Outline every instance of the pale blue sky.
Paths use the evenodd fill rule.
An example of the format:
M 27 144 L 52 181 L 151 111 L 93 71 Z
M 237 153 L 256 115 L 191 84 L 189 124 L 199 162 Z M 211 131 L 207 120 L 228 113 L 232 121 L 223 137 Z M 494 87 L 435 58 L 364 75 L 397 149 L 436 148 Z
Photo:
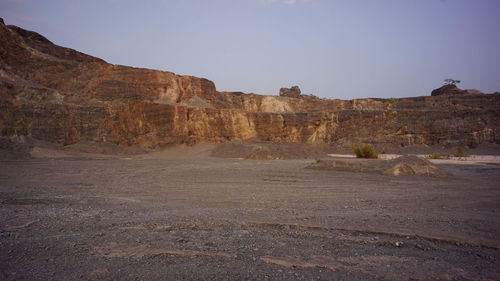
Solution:
M 204 77 L 215 82 L 218 90 L 252 92 L 263 94 L 277 94 L 280 87 L 298 84 L 304 93 L 311 93 L 325 98 L 399 97 L 429 95 L 431 90 L 440 86 L 445 78 L 461 79 L 461 88 L 474 88 L 487 92 L 500 91 L 500 0 L 250 0 L 8 0 L 0 0 L 0 15 L 6 22 L 39 32 L 55 43 L 102 58 L 110 63 L 164 70 L 182 74 Z

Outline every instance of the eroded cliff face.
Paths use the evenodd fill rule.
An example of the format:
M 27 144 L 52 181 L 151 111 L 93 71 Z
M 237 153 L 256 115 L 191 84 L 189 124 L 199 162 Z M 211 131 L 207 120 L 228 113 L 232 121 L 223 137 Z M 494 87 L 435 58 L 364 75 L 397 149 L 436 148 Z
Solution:
M 147 148 L 157 148 L 168 144 L 212 142 L 254 138 L 279 142 L 296 142 L 348 144 L 352 142 L 361 142 L 407 146 L 413 144 L 451 144 L 475 146 L 481 143 L 500 143 L 500 95 L 469 94 L 463 95 L 449 95 L 393 99 L 324 100 L 312 96 L 290 97 L 267 96 L 234 92 L 218 92 L 213 82 L 206 79 L 153 70 L 113 65 L 73 50 L 57 46 L 38 34 L 0 23 L 0 132 L 2 136 L 26 136 L 67 145 L 83 140 L 104 141 Z

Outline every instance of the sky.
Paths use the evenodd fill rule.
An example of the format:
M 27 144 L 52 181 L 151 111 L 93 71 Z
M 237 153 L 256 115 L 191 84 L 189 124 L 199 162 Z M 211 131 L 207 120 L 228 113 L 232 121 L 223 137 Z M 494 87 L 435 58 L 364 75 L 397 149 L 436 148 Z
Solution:
M 277 95 L 281 87 L 299 85 L 303 94 L 313 94 L 322 98 L 341 99 L 376 97 L 385 98 L 429 95 L 432 89 L 440 87 L 446 77 L 461 80 L 460 88 L 475 88 L 487 93 L 500 91 L 500 0 L 79 0 L 0 0 L 0 15 L 7 23 L 40 33 L 56 44 L 74 49 L 103 59 L 110 63 L 161 70 L 207 78 L 215 82 L 217 90 Z

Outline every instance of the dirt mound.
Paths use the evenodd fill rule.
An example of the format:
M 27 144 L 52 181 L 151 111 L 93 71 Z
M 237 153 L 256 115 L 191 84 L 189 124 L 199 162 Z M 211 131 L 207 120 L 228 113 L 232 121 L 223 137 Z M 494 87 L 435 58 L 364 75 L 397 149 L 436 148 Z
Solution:
M 211 156 L 221 158 L 237 158 L 261 160 L 299 159 L 316 158 L 323 157 L 327 155 L 323 146 L 317 146 L 301 143 L 279 143 L 255 140 L 249 141 L 233 141 L 220 144 L 211 152 Z
M 395 159 L 390 160 L 372 159 L 374 160 L 356 159 L 334 160 L 321 160 L 306 167 L 307 169 L 330 170 L 357 172 L 372 172 L 386 175 L 399 176 L 418 176 L 441 177 L 450 177 L 452 175 L 438 167 L 429 161 L 415 156 L 402 156 Z
M 133 147 L 123 146 L 111 143 L 105 142 L 101 143 L 97 143 L 86 141 L 82 141 L 71 145 L 64 146 L 63 150 L 67 151 L 83 153 L 101 154 L 112 155 L 134 155 L 146 153 L 147 151 L 137 147 Z
M 360 172 L 364 172 L 373 171 L 374 169 L 367 160 L 362 162 L 356 161 L 347 161 L 349 160 L 344 161 L 338 160 L 322 160 L 316 162 L 312 164 L 307 167 L 309 169 L 328 170 L 351 171 Z
M 403 156 L 389 161 L 390 168 L 385 170 L 382 174 L 389 175 L 397 176 L 404 175 L 421 175 L 435 177 L 447 177 L 451 175 L 435 165 L 429 161 L 415 156 Z
M 30 151 L 33 145 L 28 138 L 24 137 L 0 137 L 0 159 L 26 159 L 31 158 Z
M 62 147 L 60 145 L 23 136 L 17 137 L 0 137 L 0 159 L 18 159 L 41 158 L 56 158 L 79 157 L 90 154 L 115 155 L 134 155 L 147 153 L 147 151 L 137 147 L 132 147 L 122 146 L 110 143 L 96 143 L 85 141 Z
M 141 155 L 140 159 L 166 159 L 180 158 L 184 159 L 191 158 L 200 158 L 209 157 L 211 152 L 216 145 L 212 144 L 197 144 L 192 146 L 188 145 L 175 145 L 156 151 Z

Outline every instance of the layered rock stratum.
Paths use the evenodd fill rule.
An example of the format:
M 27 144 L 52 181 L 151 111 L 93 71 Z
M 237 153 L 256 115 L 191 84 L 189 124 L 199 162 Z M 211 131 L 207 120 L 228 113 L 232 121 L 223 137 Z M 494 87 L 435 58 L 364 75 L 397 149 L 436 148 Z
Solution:
M 342 145 L 357 142 L 403 146 L 418 144 L 466 145 L 472 147 L 484 143 L 500 143 L 500 94 L 449 94 L 410 98 L 379 99 L 327 100 L 308 95 L 296 97 L 274 96 L 217 91 L 214 83 L 206 79 L 160 71 L 109 64 L 102 60 L 52 43 L 40 34 L 17 27 L 5 25 L 2 20 L 0 24 L 0 135 L 5 136 L 26 136 L 63 145 L 73 144 L 81 141 L 104 142 L 148 148 L 157 148 L 171 144 L 194 144 L 204 142 L 218 143 L 233 140 L 254 139 L 277 142 L 301 142 L 314 144 L 331 143 Z

